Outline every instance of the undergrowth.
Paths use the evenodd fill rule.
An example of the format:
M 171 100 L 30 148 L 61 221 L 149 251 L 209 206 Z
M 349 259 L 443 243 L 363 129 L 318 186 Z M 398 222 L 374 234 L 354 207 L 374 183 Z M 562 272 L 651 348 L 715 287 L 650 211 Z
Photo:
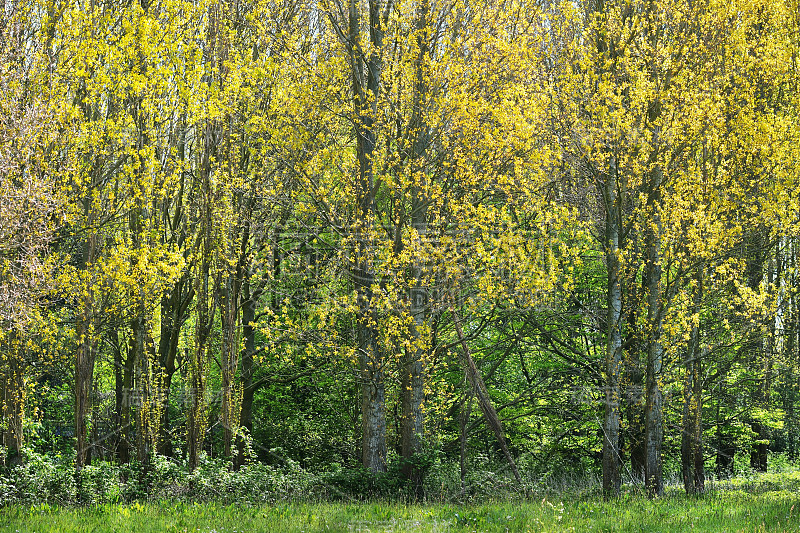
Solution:
M 109 504 L 132 504 L 138 502 L 170 501 L 178 503 L 203 503 L 259 505 L 293 502 L 333 502 L 346 503 L 371 502 L 476 504 L 494 501 L 502 502 L 567 499 L 574 501 L 594 501 L 601 498 L 599 476 L 566 472 L 537 472 L 523 468 L 523 482 L 518 484 L 502 464 L 486 463 L 483 468 L 471 468 L 462 481 L 458 465 L 437 461 L 428 466 L 421 500 L 400 476 L 399 465 L 393 463 L 387 473 L 375 474 L 360 468 L 344 468 L 336 464 L 325 471 L 315 472 L 304 469 L 296 462 L 288 460 L 277 466 L 254 462 L 234 471 L 225 460 L 204 458 L 192 473 L 183 464 L 157 455 L 146 465 L 135 463 L 124 465 L 98 461 L 76 474 L 70 461 L 54 456 L 31 453 L 24 464 L 0 473 L 0 507 L 19 506 L 93 506 Z M 783 491 L 800 494 L 800 469 L 777 461 L 782 467 L 772 472 L 759 474 L 748 472 L 731 479 L 707 481 L 708 494 L 739 492 L 755 496 Z M 643 496 L 641 483 L 632 482 L 624 485 L 624 493 L 631 497 Z M 667 486 L 667 495 L 683 493 L 676 475 Z

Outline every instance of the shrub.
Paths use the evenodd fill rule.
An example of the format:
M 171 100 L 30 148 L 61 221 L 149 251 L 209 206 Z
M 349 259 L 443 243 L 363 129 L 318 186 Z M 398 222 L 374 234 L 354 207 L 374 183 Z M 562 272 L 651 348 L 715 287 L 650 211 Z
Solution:
M 74 469 L 71 462 L 67 461 L 62 462 L 60 457 L 54 457 L 27 450 L 25 454 L 27 459 L 24 463 L 13 468 L 8 472 L 6 477 L 0 478 L 1 504 L 6 505 L 13 503 L 28 504 L 34 504 L 42 502 L 51 502 L 65 504 L 74 502 L 77 491 L 75 480 Z

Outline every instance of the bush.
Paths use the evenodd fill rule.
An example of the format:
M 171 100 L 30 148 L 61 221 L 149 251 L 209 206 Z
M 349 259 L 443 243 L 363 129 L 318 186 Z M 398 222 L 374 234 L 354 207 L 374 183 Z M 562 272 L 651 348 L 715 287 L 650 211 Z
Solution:
M 8 505 L 13 503 L 24 504 L 34 504 L 42 502 L 49 502 L 65 504 L 75 501 L 77 490 L 73 467 L 71 461 L 61 461 L 59 457 L 54 457 L 36 453 L 29 450 L 25 454 L 27 459 L 24 463 L 13 468 L 8 472 L 6 477 L 0 478 L 0 505 Z
M 15 504 L 31 505 L 44 504 L 55 505 L 125 503 L 141 500 L 169 500 L 181 502 L 214 502 L 252 505 L 290 501 L 349 500 L 375 500 L 414 501 L 419 496 L 401 474 L 402 461 L 396 456 L 390 458 L 387 472 L 377 474 L 361 467 L 346 468 L 334 463 L 326 472 L 316 473 L 305 470 L 296 462 L 286 459 L 280 467 L 250 462 L 235 472 L 227 460 L 202 457 L 198 468 L 189 473 L 185 463 L 155 455 L 147 465 L 134 462 L 124 465 L 102 461 L 86 467 L 76 476 L 73 462 L 63 457 L 27 452 L 27 462 L 9 470 L 0 480 L 0 506 Z M 435 457 L 423 466 L 428 470 L 423 482 L 424 499 L 431 502 L 453 502 L 466 503 L 500 499 L 515 500 L 535 495 L 539 498 L 553 494 L 598 492 L 599 481 L 595 475 L 535 471 L 523 458 L 518 465 L 523 476 L 523 484 L 518 483 L 511 474 L 506 463 L 479 456 L 470 461 L 463 485 L 458 463 L 444 462 Z M 790 468 L 777 463 L 781 470 Z M 759 478 L 762 485 L 768 480 Z
M 173 487 L 172 493 L 164 492 L 154 496 L 194 501 L 219 501 L 227 503 L 269 503 L 286 500 L 306 499 L 310 498 L 317 480 L 314 475 L 302 469 L 297 462 L 287 461 L 285 466 L 275 467 L 259 463 L 244 464 L 237 472 L 232 470 L 228 461 L 221 459 L 211 459 L 203 458 L 196 470 L 183 476 Z
M 320 478 L 321 486 L 324 492 L 323 494 L 326 499 L 339 500 L 364 500 L 380 498 L 389 498 L 402 493 L 402 485 L 396 472 L 374 473 L 362 467 L 347 469 L 339 469 L 325 473 Z

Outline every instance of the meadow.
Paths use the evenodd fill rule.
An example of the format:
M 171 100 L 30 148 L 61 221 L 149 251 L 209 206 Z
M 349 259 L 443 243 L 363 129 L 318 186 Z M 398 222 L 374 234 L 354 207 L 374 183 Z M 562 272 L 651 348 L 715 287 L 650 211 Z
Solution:
M 694 497 L 686 496 L 678 486 L 668 487 L 664 497 L 651 500 L 633 488 L 613 501 L 604 502 L 597 493 L 566 493 L 560 498 L 553 494 L 508 500 L 463 504 L 445 502 L 414 504 L 395 501 L 325 502 L 281 501 L 251 505 L 214 502 L 192 502 L 172 500 L 95 504 L 86 506 L 10 505 L 0 509 L 0 533 L 91 532 L 185 532 L 228 533 L 258 531 L 273 532 L 469 532 L 557 532 L 565 531 L 632 532 L 698 531 L 717 532 L 777 532 L 800 531 L 800 472 L 741 477 L 712 485 L 705 495 Z

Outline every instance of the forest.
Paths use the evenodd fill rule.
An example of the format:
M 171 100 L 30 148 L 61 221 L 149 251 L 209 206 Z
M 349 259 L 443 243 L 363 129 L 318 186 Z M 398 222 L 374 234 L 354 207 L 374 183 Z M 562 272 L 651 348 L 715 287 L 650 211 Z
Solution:
M 446 471 L 464 491 L 472 471 L 490 469 L 521 486 L 533 476 L 597 476 L 604 497 L 614 500 L 629 483 L 658 498 L 673 479 L 689 494 L 703 493 L 709 481 L 800 459 L 800 9 L 796 0 L 197 0 L 0 0 L 0 475 L 48 463 L 77 478 L 98 465 L 114 465 L 143 476 L 168 466 L 188 475 L 212 461 L 233 473 L 253 465 L 330 473 L 329 482 L 398 487 L 411 498 L 424 498 Z

